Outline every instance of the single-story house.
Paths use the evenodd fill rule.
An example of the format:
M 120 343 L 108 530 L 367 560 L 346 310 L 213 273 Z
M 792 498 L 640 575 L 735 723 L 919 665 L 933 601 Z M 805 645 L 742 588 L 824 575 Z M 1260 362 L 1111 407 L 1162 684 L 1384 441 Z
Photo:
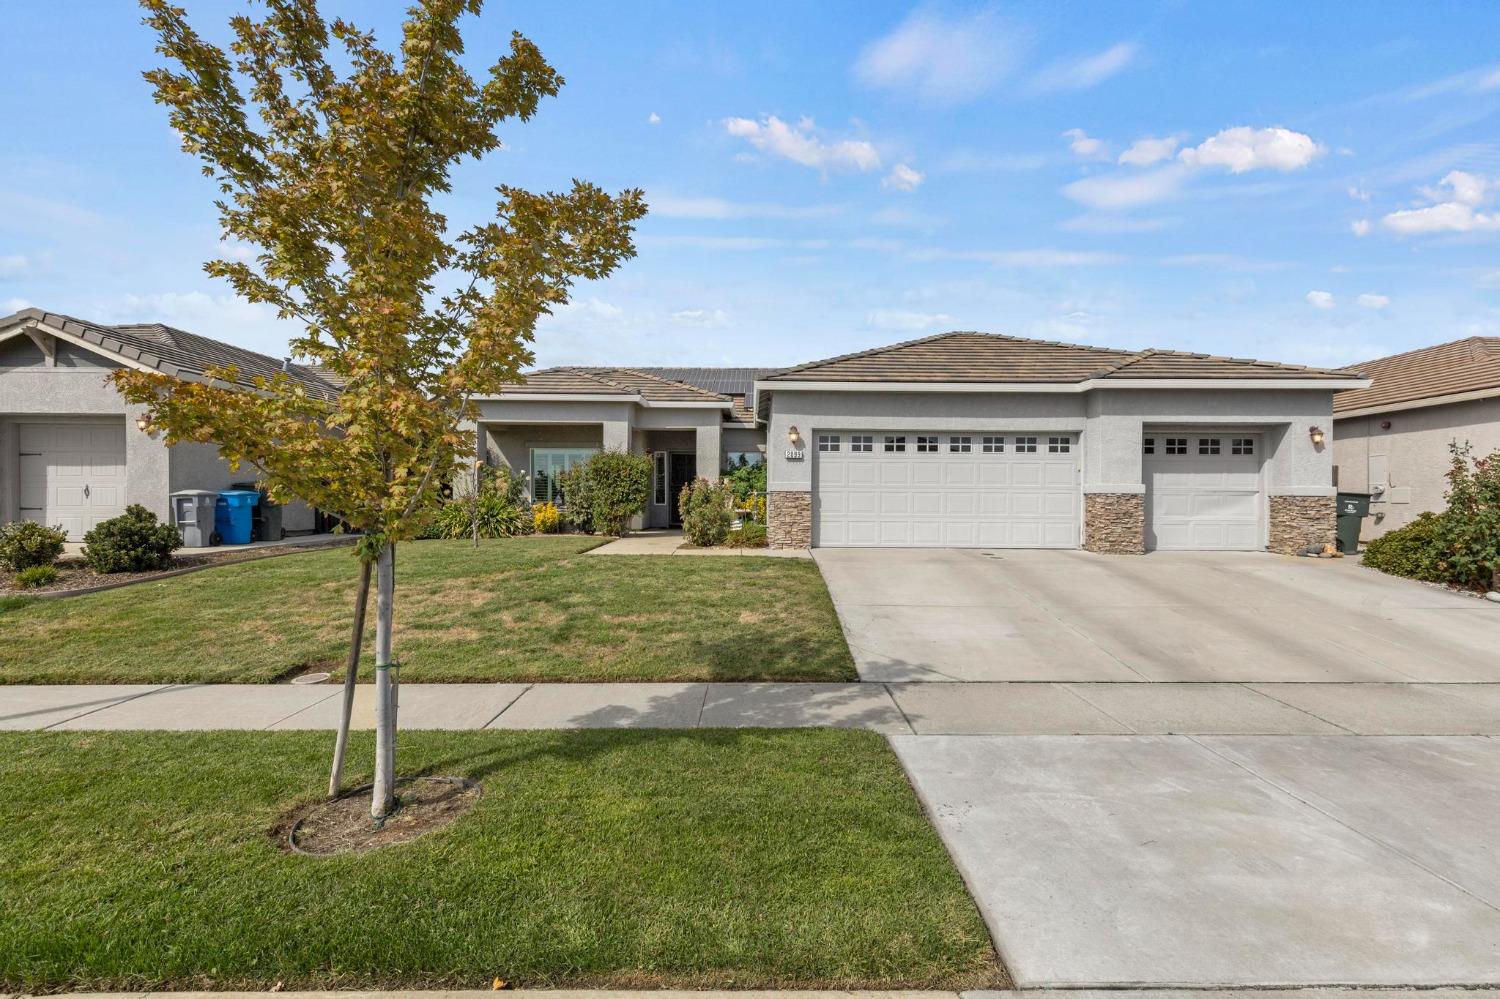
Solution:
M 554 474 L 598 449 L 627 449 L 655 456 L 653 492 L 644 522 L 651 527 L 674 523 L 676 491 L 693 476 L 712 477 L 734 456 L 764 452 L 768 466 L 768 533 L 772 546 L 928 546 L 1074 548 L 1129 554 L 1154 549 L 1268 550 L 1287 553 L 1334 538 L 1333 415 L 1335 393 L 1370 387 L 1361 373 L 1161 350 L 1115 350 L 972 332 L 953 332 L 774 371 L 563 367 L 540 370 L 479 403 L 478 446 L 486 461 L 528 474 L 534 500 L 554 498 Z
M 1364 521 L 1362 535 L 1370 539 L 1411 522 L 1420 512 L 1444 510 L 1452 443 L 1470 442 L 1477 457 L 1500 451 L 1500 337 L 1472 337 L 1362 363 L 1354 367 L 1371 379 L 1370 387 L 1337 394 L 1334 400 L 1334 460 L 1339 489 L 1372 493 L 1369 517 Z
M 31 308 L 0 319 L 0 523 L 26 519 L 62 526 L 75 541 L 100 521 L 119 515 L 128 504 L 139 504 L 168 520 L 171 492 L 186 489 L 218 490 L 256 477 L 251 468 L 232 471 L 213 446 L 190 443 L 167 447 L 161 436 L 144 425 L 144 408 L 127 404 L 105 378 L 119 366 L 159 372 L 178 378 L 203 381 L 205 367 L 235 365 L 244 379 L 283 371 L 307 384 L 310 391 L 332 393 L 338 389 L 314 368 L 294 364 L 160 324 L 103 325 Z M 313 531 L 321 518 L 303 503 L 293 503 L 283 510 L 283 528 L 290 532 Z

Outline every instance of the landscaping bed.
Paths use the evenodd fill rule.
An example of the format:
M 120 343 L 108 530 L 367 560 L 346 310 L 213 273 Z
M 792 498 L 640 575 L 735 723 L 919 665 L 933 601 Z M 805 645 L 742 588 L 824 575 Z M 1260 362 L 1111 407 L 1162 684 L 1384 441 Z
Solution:
M 99 573 L 89 568 L 81 556 L 65 557 L 56 563 L 57 581 L 41 589 L 24 589 L 16 584 L 14 572 L 0 569 L 0 590 L 18 596 L 44 596 L 114 587 L 149 579 L 175 575 L 185 570 L 220 564 L 230 564 L 298 552 L 314 550 L 314 546 L 278 545 L 247 549 L 230 547 L 207 553 L 172 556 L 170 565 L 166 569 L 135 572 Z M 325 544 L 337 545 L 349 542 L 333 541 Z
M 773 559 L 671 559 L 583 556 L 606 539 L 586 536 L 551 536 L 482 541 L 423 541 L 400 545 L 397 557 L 396 647 L 404 682 L 545 681 L 840 681 L 858 678 L 825 586 L 812 561 Z M 0 599 L 0 683 L 269 682 L 312 669 L 337 671 L 346 655 L 358 566 L 349 547 L 285 558 L 262 559 L 63 600 Z
M 404 733 L 401 770 L 468 777 L 484 787 L 472 809 L 448 826 L 401 845 L 328 859 L 287 853 L 273 838 L 272 827 L 290 806 L 314 799 L 326 780 L 330 742 L 325 733 L 0 733 L 0 822 L 6 830 L 5 864 L 0 864 L 0 991 L 199 989 L 487 989 L 496 976 L 514 986 L 637 988 L 999 988 L 1007 984 L 978 913 L 884 739 L 864 731 Z M 350 759 L 369 760 L 372 740 L 356 732 Z

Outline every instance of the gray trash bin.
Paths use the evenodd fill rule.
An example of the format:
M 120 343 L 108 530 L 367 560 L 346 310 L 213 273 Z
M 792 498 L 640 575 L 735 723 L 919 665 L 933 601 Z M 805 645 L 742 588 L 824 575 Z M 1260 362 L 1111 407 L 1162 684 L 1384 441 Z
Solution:
M 218 496 L 217 492 L 206 490 L 183 490 L 171 493 L 171 509 L 173 522 L 179 529 L 185 547 L 206 547 L 218 543 L 214 528 L 215 506 Z

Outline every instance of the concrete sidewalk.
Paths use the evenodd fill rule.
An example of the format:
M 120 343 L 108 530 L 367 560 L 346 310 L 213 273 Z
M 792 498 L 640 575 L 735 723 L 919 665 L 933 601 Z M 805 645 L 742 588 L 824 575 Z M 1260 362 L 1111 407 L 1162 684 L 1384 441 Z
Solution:
M 400 688 L 400 725 L 409 729 L 514 729 L 800 727 L 856 727 L 891 734 L 928 736 L 949 735 L 1500 735 L 1500 684 L 1284 683 L 730 683 L 406 684 Z M 339 720 L 340 685 L 209 685 L 0 685 L 0 729 L 201 730 L 333 729 Z M 373 728 L 373 687 L 358 687 L 353 720 L 356 728 Z

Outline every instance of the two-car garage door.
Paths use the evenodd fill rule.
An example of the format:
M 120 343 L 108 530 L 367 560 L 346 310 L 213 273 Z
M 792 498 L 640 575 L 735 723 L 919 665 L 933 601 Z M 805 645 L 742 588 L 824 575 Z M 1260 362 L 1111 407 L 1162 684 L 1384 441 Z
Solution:
M 822 546 L 1075 548 L 1078 544 L 1080 494 L 1076 435 L 1064 433 L 993 433 L 834 432 L 816 434 L 814 481 L 814 544 Z

